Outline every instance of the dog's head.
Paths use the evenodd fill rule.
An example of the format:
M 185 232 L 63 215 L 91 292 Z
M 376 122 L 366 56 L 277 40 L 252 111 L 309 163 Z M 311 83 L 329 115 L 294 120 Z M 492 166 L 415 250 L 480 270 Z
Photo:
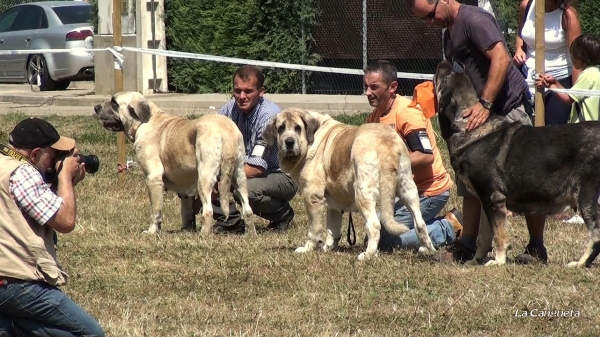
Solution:
M 438 115 L 442 136 L 447 142 L 452 134 L 466 131 L 467 118 L 463 118 L 464 111 L 478 101 L 478 96 L 468 76 L 464 73 L 454 71 L 450 62 L 445 60 L 438 65 L 433 79 L 438 107 Z
M 319 121 L 308 112 L 302 109 L 294 108 L 290 108 L 282 111 L 272 119 L 270 123 L 265 129 L 263 133 L 263 137 L 267 143 L 267 147 L 276 145 L 278 148 L 280 161 L 284 164 L 297 162 L 305 158 L 308 149 L 314 140 L 314 135 L 320 125 Z
M 104 128 L 110 131 L 125 131 L 128 135 L 133 126 L 148 122 L 152 114 L 152 110 L 149 103 L 143 95 L 137 92 L 121 92 L 115 94 L 108 100 L 101 104 L 96 105 L 94 108 L 96 114 L 102 123 Z

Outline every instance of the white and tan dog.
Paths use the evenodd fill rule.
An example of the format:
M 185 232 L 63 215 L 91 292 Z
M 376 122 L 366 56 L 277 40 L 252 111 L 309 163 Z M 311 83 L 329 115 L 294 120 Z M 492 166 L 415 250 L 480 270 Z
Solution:
M 299 186 L 299 190 L 307 209 L 309 225 L 308 240 L 304 246 L 297 248 L 295 252 L 305 252 L 313 250 L 319 242 L 324 241 L 323 250 L 328 251 L 336 247 L 341 237 L 342 211 L 350 212 L 359 211 L 365 220 L 368 239 L 367 250 L 359 255 L 360 260 L 376 255 L 380 236 L 381 225 L 376 211 L 379 204 L 383 224 L 390 234 L 399 235 L 408 231 L 408 227 L 395 221 L 393 214 L 395 196 L 399 197 L 409 209 L 415 221 L 415 227 L 422 246 L 418 250 L 425 255 L 435 252 L 420 211 L 418 191 L 412 176 L 409 153 L 403 140 L 393 129 L 386 125 L 378 124 L 366 124 L 359 127 L 343 124 L 326 115 L 294 108 L 284 110 L 276 116 L 266 129 L 263 136 L 269 145 L 277 144 L 281 169 L 290 174 Z M 327 231 L 325 241 L 322 237 L 326 212 L 327 214 Z
M 212 207 L 205 207 L 211 204 L 211 193 L 215 184 L 219 178 L 219 199 L 222 205 L 228 205 L 231 194 L 230 189 L 232 184 L 241 196 L 242 215 L 246 224 L 246 233 L 255 234 L 256 232 L 252 219 L 252 212 L 248 199 L 246 176 L 244 172 L 244 159 L 245 153 L 242 133 L 228 117 L 216 114 L 205 115 L 197 119 L 191 120 L 165 113 L 138 92 L 122 92 L 114 95 L 102 105 L 96 105 L 94 109 L 105 128 L 111 131 L 124 131 L 128 139 L 133 142 L 137 162 L 145 174 L 151 205 L 151 223 L 147 232 L 154 233 L 160 230 L 162 222 L 163 190 L 170 190 L 187 197 L 181 198 L 182 229 L 191 229 L 195 215 L 193 209 L 193 197 L 199 195 L 202 205 L 202 234 L 211 234 L 214 222 Z M 223 210 L 227 216 L 229 208 L 224 206 Z

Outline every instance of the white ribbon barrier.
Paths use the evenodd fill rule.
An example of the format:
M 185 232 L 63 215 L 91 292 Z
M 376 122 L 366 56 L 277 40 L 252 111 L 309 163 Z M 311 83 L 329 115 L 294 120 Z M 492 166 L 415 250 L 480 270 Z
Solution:
M 154 49 L 130 47 L 106 47 L 108 48 L 96 49 L 77 48 L 75 49 L 46 49 L 24 50 L 0 50 L 0 55 L 36 54 L 55 53 L 89 52 L 106 51 L 112 53 L 115 60 L 115 69 L 121 69 L 125 58 L 121 52 L 126 51 L 137 52 L 151 55 L 191 59 L 218 62 L 250 65 L 294 70 L 344 74 L 363 76 L 364 71 L 360 69 L 355 69 L 315 66 L 276 62 L 246 59 L 230 57 L 191 53 L 160 49 Z M 594 97 L 600 96 L 600 90 L 553 89 L 551 91 L 566 93 L 579 96 Z M 398 78 L 403 78 L 421 80 L 432 80 L 434 75 L 417 73 L 397 72 Z M 534 87 L 534 82 L 531 80 L 526 80 L 530 88 Z

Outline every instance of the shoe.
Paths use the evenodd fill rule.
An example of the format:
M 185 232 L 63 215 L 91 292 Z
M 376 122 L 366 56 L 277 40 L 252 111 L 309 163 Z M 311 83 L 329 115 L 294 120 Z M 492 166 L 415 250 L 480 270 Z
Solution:
M 574 216 L 569 219 L 561 221 L 563 222 L 561 223 L 572 224 L 583 224 L 585 223 L 582 217 L 576 214 Z
M 460 243 L 460 242 L 456 242 L 450 246 L 444 251 L 440 253 L 437 259 L 439 262 L 446 263 L 458 263 L 462 264 L 473 259 L 475 254 L 475 251 Z
M 455 237 L 457 241 L 461 238 L 463 230 L 463 226 L 462 225 L 463 219 L 461 211 L 456 208 L 454 208 L 445 215 L 444 219 L 449 221 L 452 225 L 454 229 L 455 233 Z
M 524 253 L 521 254 L 516 257 L 516 262 L 519 264 L 533 264 L 538 263 L 547 264 L 548 259 L 547 254 L 547 249 L 543 246 L 538 246 L 528 245 L 525 249 Z
M 214 234 L 244 234 L 245 232 L 245 225 L 243 221 L 239 221 L 235 224 L 233 225 L 228 222 L 218 221 L 213 225 L 213 229 L 212 229 Z
M 271 231 L 284 232 L 288 230 L 295 215 L 294 211 L 290 207 L 290 210 L 287 215 L 282 218 L 281 220 L 275 221 L 271 221 L 266 227 L 267 231 Z

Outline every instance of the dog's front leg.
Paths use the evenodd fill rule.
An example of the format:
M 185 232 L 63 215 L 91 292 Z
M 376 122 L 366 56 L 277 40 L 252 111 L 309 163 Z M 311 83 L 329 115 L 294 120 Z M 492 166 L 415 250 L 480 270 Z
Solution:
M 305 244 L 305 245 L 296 249 L 296 253 L 303 253 L 311 251 L 322 241 L 323 224 L 325 215 L 326 201 L 324 197 L 324 191 L 313 190 L 309 190 L 302 193 L 308 217 L 309 228 L 308 235 L 308 239 Z
M 506 205 L 504 196 L 497 192 L 492 193 L 492 205 L 490 206 L 482 203 L 484 210 L 489 222 L 489 227 L 493 236 L 494 247 L 495 251 L 495 260 L 488 261 L 484 266 L 503 265 L 506 263 L 506 252 L 508 247 L 506 221 Z M 487 251 L 489 251 L 489 246 L 485 245 L 480 245 L 485 247 L 478 248 L 477 253 L 487 255 Z M 484 258 L 477 255 L 476 253 L 475 259 Z M 480 251 L 486 249 L 485 253 Z
M 327 232 L 326 236 L 325 243 L 322 247 L 324 251 L 330 251 L 336 249 L 340 240 L 341 236 L 342 218 L 342 212 L 329 208 L 327 211 Z
M 162 174 L 158 177 L 151 175 L 147 176 L 147 185 L 149 196 L 151 208 L 151 223 L 149 229 L 143 232 L 151 234 L 157 233 L 161 229 L 162 221 L 162 215 L 163 197 L 164 185 L 162 181 Z

